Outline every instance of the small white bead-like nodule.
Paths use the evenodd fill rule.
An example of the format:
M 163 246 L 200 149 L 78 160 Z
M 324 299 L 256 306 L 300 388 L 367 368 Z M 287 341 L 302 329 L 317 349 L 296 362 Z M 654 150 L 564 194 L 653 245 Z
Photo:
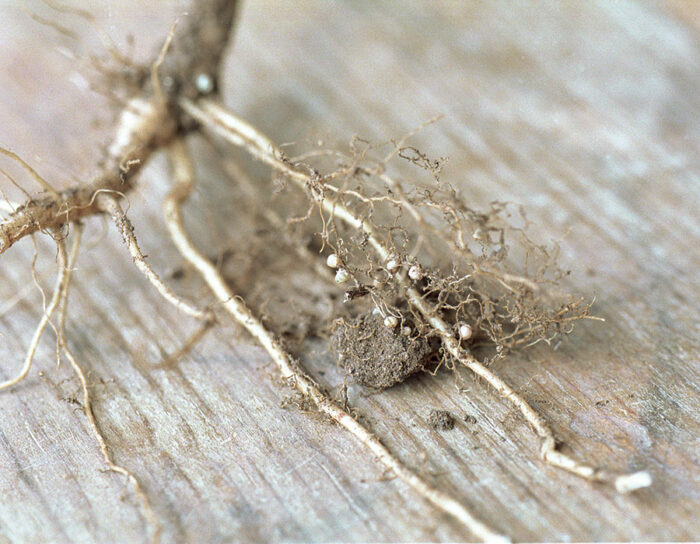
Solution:
M 341 284 L 347 282 L 350 278 L 350 276 L 347 270 L 343 268 L 339 268 L 341 269 L 338 269 L 335 275 L 335 282 L 339 284 Z
M 482 240 L 484 237 L 484 233 L 482 229 L 481 228 L 477 228 L 472 235 L 473 239 L 478 240 Z
M 471 326 L 467 324 L 461 324 L 459 327 L 459 334 L 462 339 L 470 339 L 473 333 L 473 330 Z
M 404 326 L 401 331 L 404 336 L 410 336 L 411 332 L 411 328 L 407 326 Z
M 195 83 L 196 87 L 201 93 L 206 94 L 211 93 L 214 89 L 214 81 L 212 77 L 208 74 L 204 73 L 200 73 L 196 76 Z
M 385 326 L 390 328 L 394 328 L 398 325 L 399 321 L 397 317 L 390 315 L 384 319 L 384 324 Z
M 409 278 L 416 281 L 421 279 L 423 277 L 423 273 L 419 265 L 412 265 L 409 269 L 408 274 Z
M 327 257 L 326 264 L 331 268 L 337 268 L 339 264 L 340 261 L 338 255 L 334 253 L 332 253 Z
M 387 261 L 386 263 L 386 267 L 389 272 L 394 272 L 399 266 L 399 261 L 397 256 L 393 255 L 391 255 Z

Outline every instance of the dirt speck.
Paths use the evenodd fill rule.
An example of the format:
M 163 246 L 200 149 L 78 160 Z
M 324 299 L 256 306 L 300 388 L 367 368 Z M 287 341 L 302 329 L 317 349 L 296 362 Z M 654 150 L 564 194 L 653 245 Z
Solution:
M 477 422 L 477 418 L 474 416 L 470 414 L 466 414 L 463 419 L 468 424 L 476 424 Z
M 185 276 L 185 272 L 184 268 L 180 267 L 178 267 L 173 270 L 169 273 L 170 278 L 177 281 L 182 280 Z
M 452 430 L 455 425 L 455 420 L 451 413 L 447 411 L 443 410 L 432 410 L 428 417 L 428 422 L 429 426 L 435 430 Z
M 331 345 L 338 357 L 338 364 L 360 384 L 379 389 L 389 388 L 404 381 L 411 375 L 424 368 L 428 355 L 432 352 L 429 344 L 423 337 L 410 337 L 401 334 L 401 327 L 390 328 L 384 325 L 382 316 L 378 314 L 366 314 L 349 322 L 344 319 L 336 320 L 331 338 Z

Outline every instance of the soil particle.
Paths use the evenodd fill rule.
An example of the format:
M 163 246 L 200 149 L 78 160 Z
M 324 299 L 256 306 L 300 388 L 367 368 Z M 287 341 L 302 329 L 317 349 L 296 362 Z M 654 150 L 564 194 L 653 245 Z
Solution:
M 455 420 L 451 413 L 447 411 L 441 410 L 432 410 L 428 417 L 428 425 L 435 430 L 452 430 L 455 425 Z
M 384 325 L 382 316 L 378 314 L 365 314 L 350 322 L 340 319 L 335 322 L 331 342 L 332 348 L 338 356 L 338 364 L 359 383 L 365 386 L 381 389 L 389 388 L 404 381 L 411 375 L 424 368 L 428 355 L 432 352 L 429 343 L 421 337 L 411 337 L 400 334 L 401 327 L 391 328 Z
M 477 422 L 477 418 L 474 416 L 470 414 L 468 414 L 463 417 L 464 421 L 469 424 L 476 424 Z

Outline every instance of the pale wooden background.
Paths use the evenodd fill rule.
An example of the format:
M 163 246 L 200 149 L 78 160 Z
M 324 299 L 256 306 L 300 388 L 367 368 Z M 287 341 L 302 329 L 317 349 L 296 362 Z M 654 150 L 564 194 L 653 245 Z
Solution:
M 562 259 L 573 271 L 570 286 L 597 298 L 596 310 L 608 323 L 587 323 L 555 352 L 543 346 L 510 358 L 495 368 L 544 414 L 573 453 L 619 470 L 649 469 L 656 480 L 651 488 L 626 497 L 539 464 L 533 434 L 509 408 L 477 381 L 459 395 L 449 375 L 422 376 L 381 395 L 367 395 L 353 386 L 349 398 L 380 438 L 425 477 L 469 504 L 479 516 L 516 540 L 697 540 L 700 536 L 698 342 L 699 194 L 700 30 L 698 3 L 601 2 L 282 2 L 251 0 L 244 3 L 225 76 L 225 101 L 279 141 L 347 141 L 354 132 L 376 140 L 399 135 L 438 113 L 447 117 L 415 139 L 424 151 L 451 157 L 444 174 L 474 206 L 498 199 L 523 203 L 541 235 L 562 240 Z M 116 233 L 94 218 L 75 278 L 68 338 L 91 376 L 97 416 L 116 459 L 137 474 L 165 526 L 165 542 L 294 541 L 451 541 L 471 538 L 459 525 L 419 499 L 402 482 L 386 478 L 353 439 L 318 416 L 281 406 L 290 393 L 277 380 L 265 352 L 226 319 L 177 364 L 159 365 L 197 326 L 163 302 L 135 271 Z M 144 542 L 146 527 L 122 477 L 106 473 L 75 397 L 79 386 L 66 367 L 56 371 L 49 332 L 27 381 L 0 396 L 0 542 Z M 0 12 L 0 143 L 17 151 L 60 186 L 93 172 L 110 120 L 101 100 L 84 87 L 90 72 L 83 57 L 103 50 L 98 34 L 70 14 L 58 19 L 79 35 L 73 40 L 32 20 L 17 4 L 3 1 Z M 197 144 L 202 183 L 188 211 L 188 225 L 212 253 L 245 247 L 246 235 L 264 227 L 248 214 L 238 191 L 218 169 L 212 152 Z M 40 312 L 41 297 L 30 281 L 31 243 L 28 239 L 0 258 L 0 378 L 16 373 Z M 130 197 L 130 214 L 154 267 L 169 274 L 181 266 L 160 221 L 160 202 L 169 182 L 161 157 L 142 174 L 140 189 Z M 240 258 L 257 279 L 229 270 L 234 287 L 255 293 L 253 303 L 277 304 L 329 293 L 327 284 L 307 267 L 258 261 Z M 138 9 L 126 1 L 94 6 L 98 24 L 124 49 L 128 32 L 135 33 L 135 53 L 142 59 L 162 40 L 180 7 L 174 4 Z M 322 339 L 299 347 L 316 378 L 330 387 L 342 382 Z M 424 424 L 431 407 L 476 416 L 478 422 L 438 434 Z M 39 275 L 44 286 L 53 285 L 53 250 L 40 240 Z M 200 283 L 188 274 L 174 284 L 181 293 L 206 299 Z M 269 182 L 264 169 L 248 165 L 255 180 Z M 44 3 L 29 6 L 44 16 L 53 13 Z

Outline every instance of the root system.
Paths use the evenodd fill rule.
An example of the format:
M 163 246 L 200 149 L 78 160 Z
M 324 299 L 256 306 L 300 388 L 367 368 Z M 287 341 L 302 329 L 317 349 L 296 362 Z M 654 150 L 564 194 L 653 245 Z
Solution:
M 94 417 L 85 373 L 69 348 L 64 331 L 70 265 L 66 259 L 64 228 L 94 215 L 108 214 L 121 234 L 138 269 L 167 301 L 190 317 L 212 324 L 213 312 L 185 301 L 154 272 L 139 248 L 135 232 L 118 201 L 134 186 L 138 172 L 157 150 L 168 150 L 175 183 L 163 206 L 168 232 L 183 259 L 202 276 L 215 303 L 247 330 L 267 351 L 284 381 L 320 412 L 345 429 L 389 470 L 429 502 L 458 519 L 477 539 L 504 540 L 500 533 L 478 520 L 464 504 L 431 485 L 399 460 L 345 407 L 339 407 L 299 364 L 245 301 L 247 293 L 235 293 L 209 258 L 191 242 L 183 226 L 181 207 L 196 183 L 185 137 L 192 132 L 208 132 L 210 137 L 242 149 L 271 168 L 290 194 L 306 197 L 293 224 L 308 224 L 319 236 L 320 255 L 299 242 L 288 247 L 309 267 L 336 284 L 345 299 L 345 315 L 326 325 L 332 330 L 330 342 L 340 365 L 357 383 L 379 390 L 399 384 L 417 372 L 468 369 L 490 386 L 504 401 L 513 405 L 541 440 L 541 460 L 590 480 L 611 483 L 622 493 L 651 485 L 647 472 L 624 475 L 600 469 L 559 451 L 552 430 L 528 402 L 487 367 L 492 360 L 505 358 L 510 351 L 541 342 L 551 343 L 572 332 L 575 321 L 593 318 L 589 301 L 562 292 L 559 285 L 566 272 L 557 266 L 557 248 L 536 243 L 526 214 L 516 206 L 494 201 L 487 210 L 474 210 L 440 174 L 444 159 L 431 157 L 407 143 L 409 137 L 376 145 L 355 137 L 346 150 L 289 157 L 258 129 L 232 112 L 216 99 L 220 66 L 235 12 L 235 1 L 210 0 L 194 3 L 192 13 L 173 30 L 149 66 L 125 65 L 101 73 L 121 111 L 111 145 L 106 149 L 101 173 L 92 180 L 60 192 L 17 155 L 4 149 L 3 154 L 19 163 L 45 192 L 22 204 L 6 201 L 9 213 L 0 223 L 0 253 L 34 232 L 50 232 L 55 238 L 60 258 L 55 290 L 41 318 L 19 375 L 0 385 L 3 390 L 26 378 L 40 339 L 55 310 L 60 307 L 57 348 L 67 356 L 83 387 L 83 406 L 109 469 L 127 475 L 153 528 L 153 540 L 160 538 L 160 525 L 139 482 L 128 470 L 114 463 Z M 448 412 L 434 409 L 426 420 L 434 430 L 452 430 L 456 419 Z M 224 166 L 253 202 L 256 197 L 243 171 L 224 156 Z M 408 161 L 417 179 L 401 180 L 391 175 L 391 161 Z M 265 208 L 258 213 L 279 234 L 288 225 L 274 209 Z

